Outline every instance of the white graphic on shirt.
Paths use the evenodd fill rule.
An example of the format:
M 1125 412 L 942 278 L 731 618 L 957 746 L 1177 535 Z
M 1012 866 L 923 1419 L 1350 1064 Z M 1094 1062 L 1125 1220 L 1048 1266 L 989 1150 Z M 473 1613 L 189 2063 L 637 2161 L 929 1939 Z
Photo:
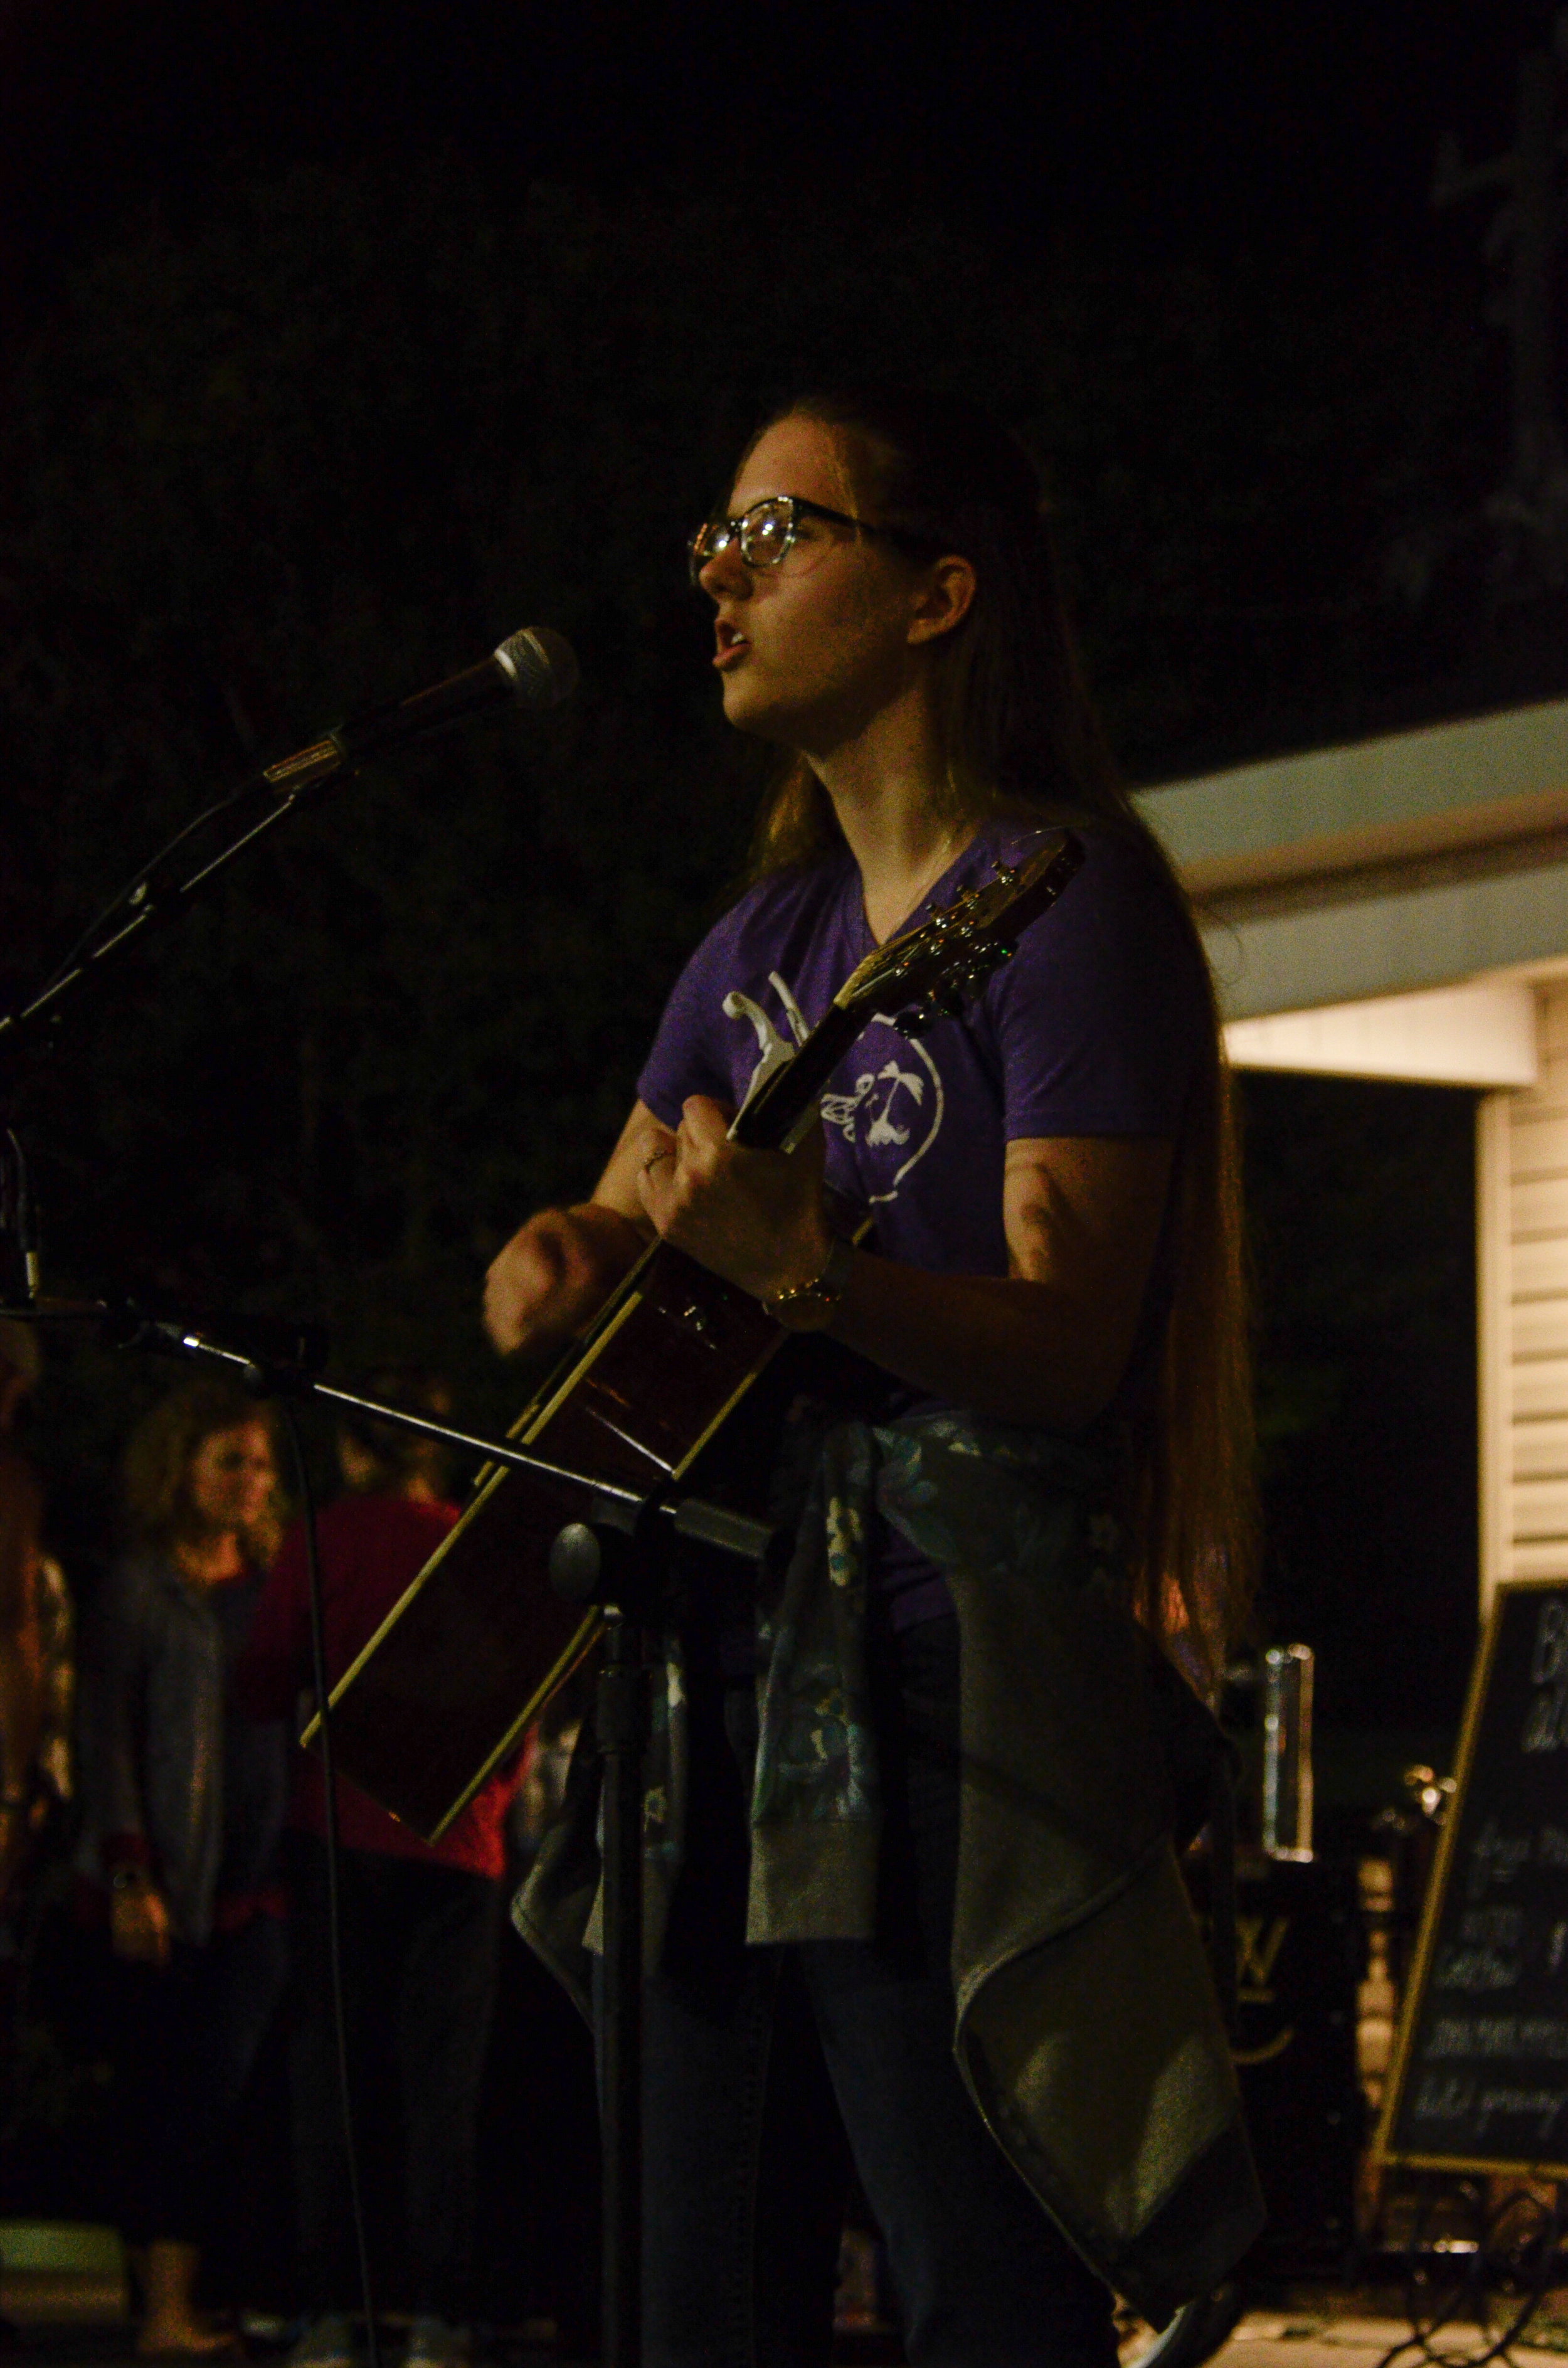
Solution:
M 898 1126 L 894 1115 L 901 1088 L 914 1101 L 917 1111 L 925 1098 L 926 1079 L 917 1074 L 902 1068 L 895 1059 L 878 1071 L 860 1074 L 851 1094 L 822 1096 L 822 1110 L 824 1122 L 838 1127 L 849 1141 L 856 1140 L 860 1115 L 869 1103 L 870 1118 L 863 1138 L 869 1147 L 892 1143 L 901 1146 L 910 1141 L 911 1126 Z M 881 1086 L 888 1090 L 879 1099 L 875 1090 Z
M 869 1190 L 864 1197 L 874 1204 L 895 1201 L 904 1178 L 926 1155 L 939 1133 L 946 1110 L 941 1076 L 924 1042 L 899 1037 L 888 1014 L 875 1014 L 860 1044 L 875 1060 L 892 1036 L 891 1056 L 857 1075 L 853 1092 L 822 1096 L 823 1121 L 862 1152 L 907 1152 L 882 1190 Z M 726 994 L 722 1006 L 727 1018 L 750 1022 L 759 1051 L 744 1099 L 748 1103 L 764 1082 L 788 1062 L 810 1031 L 794 995 L 776 971 L 768 981 L 782 1004 L 794 1045 L 778 1029 L 768 1013 L 752 997 L 735 989 Z M 868 1169 L 885 1168 L 886 1160 L 869 1161 L 858 1160 L 864 1182 L 869 1183 Z
M 931 1148 L 941 1128 L 946 1109 L 941 1076 L 925 1042 L 898 1036 L 890 1015 L 877 1014 L 861 1042 L 876 1057 L 878 1031 L 885 1030 L 895 1038 L 896 1055 L 858 1075 L 853 1094 L 824 1096 L 822 1106 L 824 1123 L 834 1126 L 852 1144 L 858 1140 L 867 1150 L 908 1150 L 884 1189 L 867 1193 L 873 1204 L 895 1201 L 903 1179 Z M 913 1058 L 926 1074 L 904 1064 Z
M 727 1018 L 748 1019 L 756 1037 L 760 1055 L 753 1069 L 741 1106 L 744 1111 L 764 1083 L 792 1057 L 794 1047 L 780 1034 L 767 1013 L 751 997 L 734 989 L 725 995 L 722 1007 Z M 810 1031 L 792 992 L 778 973 L 769 973 L 769 983 L 779 996 L 797 1046 L 804 1042 Z

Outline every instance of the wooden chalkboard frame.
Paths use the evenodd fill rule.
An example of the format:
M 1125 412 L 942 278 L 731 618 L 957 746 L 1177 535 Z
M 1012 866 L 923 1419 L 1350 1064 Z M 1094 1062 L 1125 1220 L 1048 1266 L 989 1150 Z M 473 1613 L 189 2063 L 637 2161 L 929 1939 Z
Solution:
M 1373 2163 L 1414 2169 L 1568 2180 L 1568 2161 L 1540 2157 L 1525 2160 L 1511 2157 L 1411 2150 L 1393 2142 L 1415 2041 L 1426 2013 L 1427 1987 L 1448 1903 L 1448 1896 L 1499 1645 L 1508 1607 L 1519 1598 L 1568 1593 L 1568 1577 L 1505 1581 L 1496 1588 L 1467 1693 L 1455 1775 L 1455 1789 L 1449 1800 L 1424 1905 L 1415 1953 L 1403 1998 L 1393 2052 L 1371 2148 Z

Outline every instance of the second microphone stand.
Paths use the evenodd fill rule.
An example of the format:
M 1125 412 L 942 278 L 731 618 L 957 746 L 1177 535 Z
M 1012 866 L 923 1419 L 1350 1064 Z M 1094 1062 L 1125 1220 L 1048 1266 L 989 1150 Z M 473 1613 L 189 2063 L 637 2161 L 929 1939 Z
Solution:
M 602 2368 L 642 2368 L 643 1835 L 644 1770 L 650 1732 L 649 1641 L 663 1627 L 674 1553 L 680 1539 L 695 1539 L 760 1566 L 778 1541 L 774 1529 L 699 1498 L 653 1499 L 442 1421 L 324 1383 L 309 1365 L 324 1355 L 324 1340 L 298 1334 L 309 1359 L 261 1359 L 179 1319 L 128 1318 L 121 1314 L 116 1337 L 125 1345 L 216 1365 L 237 1374 L 254 1393 L 320 1400 L 580 1490 L 585 1514 L 559 1532 L 550 1556 L 551 1583 L 569 1600 L 601 1609 L 604 1634 L 595 1702 L 595 1735 L 603 1767 L 602 1818 L 603 1945 L 597 2043 L 602 2142 Z M 84 1306 L 72 1314 L 108 1313 Z

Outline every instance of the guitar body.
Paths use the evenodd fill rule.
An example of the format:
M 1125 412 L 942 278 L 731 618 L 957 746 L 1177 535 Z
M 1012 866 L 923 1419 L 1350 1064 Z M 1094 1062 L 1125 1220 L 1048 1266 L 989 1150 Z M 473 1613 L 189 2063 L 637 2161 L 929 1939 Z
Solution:
M 332 1692 L 335 1761 L 343 1774 L 426 1838 L 437 1839 L 484 1781 L 515 1749 L 530 1720 L 595 1643 L 600 1616 L 562 1600 L 548 1580 L 549 1552 L 561 1529 L 593 1513 L 593 1487 L 494 1468 L 482 1473 L 462 1519 Z M 650 1249 L 525 1411 L 509 1436 L 548 1460 L 654 1503 L 679 1483 L 788 1335 L 746 1294 L 664 1244 Z M 840 989 L 824 1019 L 779 1066 L 760 1068 L 731 1136 L 748 1148 L 790 1150 L 810 1125 L 833 1069 L 880 1008 L 910 1034 L 960 1008 L 1014 949 L 1018 932 L 1055 900 L 1084 861 L 1083 843 L 1069 830 L 1040 830 L 1041 850 L 869 955 Z M 829 1217 L 838 1231 L 857 1235 L 843 1202 Z
M 460 1522 L 332 1692 L 333 1752 L 337 1770 L 427 1839 L 437 1839 L 481 1784 L 516 1748 L 527 1725 L 596 1641 L 600 1617 L 558 1597 L 548 1579 L 549 1550 L 562 1527 L 588 1514 L 590 1492 L 494 1466 L 481 1474 Z M 601 1312 L 591 1333 L 551 1375 L 509 1435 L 553 1462 L 653 1497 L 677 1482 L 788 1335 L 747 1295 L 662 1243 L 648 1252 Z

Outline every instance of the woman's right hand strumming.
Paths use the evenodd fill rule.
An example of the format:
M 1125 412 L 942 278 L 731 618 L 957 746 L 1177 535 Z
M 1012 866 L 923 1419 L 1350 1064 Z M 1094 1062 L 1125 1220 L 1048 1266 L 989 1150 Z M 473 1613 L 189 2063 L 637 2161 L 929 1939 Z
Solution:
M 637 1190 L 642 1170 L 649 1159 L 673 1156 L 674 1134 L 641 1102 L 635 1105 L 590 1201 L 538 1212 L 503 1247 L 487 1272 L 483 1318 L 493 1345 L 502 1353 L 558 1349 L 587 1326 L 605 1301 L 654 1236 Z
M 547 1210 L 533 1216 L 507 1243 L 487 1270 L 483 1318 L 493 1345 L 503 1353 L 558 1347 L 583 1330 L 640 1252 L 643 1242 L 629 1220 L 611 1209 L 588 1203 L 562 1210 Z

